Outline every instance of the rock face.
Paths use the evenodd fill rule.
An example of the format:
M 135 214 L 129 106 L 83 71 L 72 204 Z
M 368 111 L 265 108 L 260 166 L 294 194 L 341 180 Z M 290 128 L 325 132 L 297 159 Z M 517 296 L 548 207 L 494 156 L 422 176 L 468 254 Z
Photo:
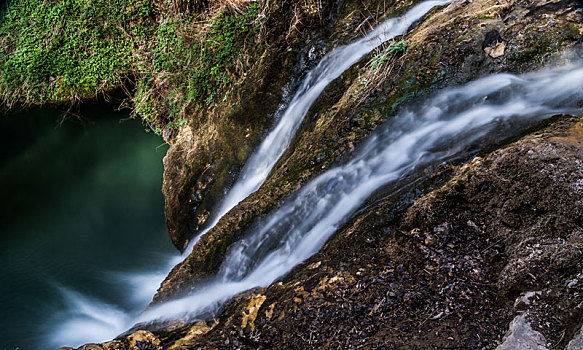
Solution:
M 163 284 L 155 298 L 155 302 L 188 293 L 194 289 L 197 281 L 215 273 L 231 243 L 237 240 L 253 222 L 280 204 L 283 198 L 349 152 L 382 121 L 401 105 L 442 85 L 466 82 L 484 74 L 502 71 L 520 72 L 534 69 L 540 66 L 560 50 L 575 45 L 580 36 L 581 11 L 574 2 L 541 2 L 534 6 L 531 2 L 503 1 L 456 1 L 441 10 L 432 13 L 401 39 L 410 43 L 404 54 L 393 56 L 374 71 L 369 66 L 355 67 L 344 74 L 336 84 L 328 88 L 306 118 L 308 122 L 290 149 L 279 162 L 261 188 L 237 206 L 200 240 L 188 258 L 174 269 Z M 493 59 L 482 48 L 500 41 L 499 36 L 508 42 L 504 56 Z M 188 170 L 189 162 L 171 162 L 169 158 L 165 163 L 168 169 L 181 169 L 182 174 L 202 172 L 200 167 Z M 167 195 L 167 213 L 170 206 L 193 212 L 187 204 L 173 201 Z M 182 217 L 177 220 L 169 215 L 167 221 L 179 225 L 195 222 Z M 547 28 L 544 33 L 535 31 L 534 28 Z M 368 59 L 372 61 L 377 53 L 372 53 Z M 194 185 L 182 188 L 197 189 Z M 350 2 L 343 5 L 350 10 Z M 167 180 L 164 188 L 169 188 Z
M 583 284 L 572 282 L 583 277 L 581 216 L 583 192 L 583 120 L 563 117 L 556 120 L 549 126 L 488 155 L 459 166 L 444 165 L 419 184 L 420 188 L 434 189 L 418 199 L 407 209 L 403 209 L 402 194 L 385 196 L 372 203 L 341 228 L 322 250 L 296 269 L 279 283 L 243 294 L 232 301 L 214 323 L 195 324 L 157 333 L 163 349 L 179 343 L 182 349 L 211 348 L 400 348 L 423 349 L 428 348 L 529 349 L 562 348 L 577 349 L 583 314 Z M 523 261 L 521 273 L 512 272 L 517 261 Z M 522 198 L 536 198 L 535 207 Z M 544 225 L 551 221 L 561 225 Z M 450 176 L 443 185 L 443 176 Z
M 581 274 L 581 207 L 582 189 L 578 185 L 583 179 L 583 139 L 578 131 L 583 125 L 579 118 L 559 120 L 549 127 L 485 157 L 456 168 L 451 179 L 419 199 L 405 212 L 399 210 L 399 197 L 389 196 L 374 203 L 343 227 L 322 250 L 281 282 L 246 294 L 232 302 L 211 332 L 198 339 L 195 345 L 207 348 L 320 348 L 324 347 L 415 348 L 496 348 L 500 343 L 501 349 L 540 349 L 566 345 L 580 328 L 578 321 L 583 315 L 583 294 L 580 286 L 569 284 Z M 538 199 L 536 210 L 522 199 L 516 206 L 513 197 L 518 194 Z M 518 258 L 524 261 L 523 274 L 509 273 Z M 550 220 L 562 222 L 560 231 L 541 224 Z M 532 255 L 534 242 L 548 242 L 538 247 L 542 252 Z M 554 258 L 541 264 L 541 258 L 550 250 Z M 432 182 L 451 169 L 446 167 L 436 173 Z M 519 299 L 515 304 L 515 294 L 534 290 Z M 514 217 L 516 221 L 509 225 L 505 217 Z M 503 338 L 513 318 L 508 337 Z
M 275 3 L 263 2 L 263 6 L 267 8 L 263 24 L 264 32 L 259 33 L 254 42 L 250 42 L 245 45 L 265 47 L 254 64 L 246 73 L 246 78 L 238 85 L 234 86 L 223 102 L 199 111 L 193 110 L 188 118 L 188 122 L 173 140 L 164 162 L 165 167 L 163 189 L 166 201 L 165 211 L 169 233 L 175 246 L 180 250 L 185 249 L 190 239 L 203 229 L 212 211 L 223 196 L 225 189 L 232 185 L 242 166 L 265 134 L 272 126 L 286 104 L 292 98 L 291 94 L 308 70 L 314 67 L 325 52 L 362 35 L 360 24 L 378 20 L 392 11 L 399 11 L 410 4 L 397 2 L 390 7 L 373 14 L 368 8 L 382 8 L 383 0 L 367 0 L 362 3 L 366 8 L 358 8 L 356 1 L 308 0 L 299 4 L 295 1 L 286 0 Z
M 152 330 L 151 348 L 197 349 L 202 348 L 403 348 L 526 349 L 578 347 L 583 310 L 583 126 L 580 117 L 559 116 L 519 139 L 460 164 L 444 164 L 430 171 L 417 173 L 378 193 L 330 239 L 324 248 L 275 284 L 245 293 L 232 300 L 214 320 Z M 431 90 L 449 84 L 463 83 L 494 71 L 527 72 L 564 57 L 566 50 L 580 48 L 583 16 L 579 1 L 459 0 L 431 12 L 400 39 L 408 44 L 404 51 L 381 60 L 385 48 L 368 56 L 331 85 L 311 109 L 298 137 L 259 190 L 240 203 L 195 245 L 192 253 L 168 275 L 154 299 L 155 303 L 192 292 L 201 281 L 215 273 L 229 248 L 252 225 L 310 179 L 344 157 L 377 126 L 407 102 L 417 102 Z M 195 232 L 201 228 L 213 207 L 261 137 L 280 101 L 285 101 L 284 86 L 311 65 L 321 53 L 355 36 L 355 32 L 375 22 L 379 10 L 387 16 L 401 13 L 410 3 L 395 1 L 383 8 L 384 1 L 322 1 L 319 10 L 285 1 L 271 21 L 273 57 L 268 58 L 264 70 L 252 71 L 258 83 L 239 87 L 238 98 L 220 106 L 204 118 L 196 114 L 182 129 L 165 160 L 164 188 L 168 226 L 176 246 L 182 250 Z M 280 21 L 288 24 L 295 11 L 303 11 L 303 22 L 282 29 Z M 128 336 L 116 340 L 117 347 L 130 349 Z M 372 70 L 374 59 L 383 63 Z
M 535 331 L 531 328 L 524 315 L 520 315 L 515 318 L 510 325 L 510 328 L 501 345 L 496 348 L 496 350 L 510 350 L 514 349 L 535 350 L 547 350 L 546 341 L 543 335 Z
M 337 5 L 331 1 L 319 2 L 316 12 L 308 6 L 299 8 L 297 15 L 303 21 L 290 33 L 288 17 L 293 5 L 293 1 L 284 1 L 273 5 L 265 24 L 268 32 L 261 35 L 266 47 L 261 58 L 254 67 L 249 70 L 248 76 L 241 85 L 235 87 L 223 103 L 211 109 L 205 109 L 199 112 L 193 111 L 188 124 L 180 130 L 165 158 L 163 190 L 166 200 L 166 210 L 167 226 L 173 242 L 179 250 L 184 250 L 189 241 L 204 225 L 216 203 L 222 198 L 223 190 L 231 185 L 234 178 L 266 130 L 271 127 L 279 104 L 285 101 L 287 90 L 294 86 L 293 76 L 301 75 L 309 62 L 309 48 L 319 43 L 327 32 L 336 17 Z

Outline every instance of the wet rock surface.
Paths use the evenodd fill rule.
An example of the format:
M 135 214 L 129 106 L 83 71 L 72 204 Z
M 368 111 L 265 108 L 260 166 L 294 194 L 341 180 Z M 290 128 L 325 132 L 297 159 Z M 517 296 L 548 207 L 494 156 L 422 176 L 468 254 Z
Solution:
M 256 64 L 249 69 L 242 83 L 234 87 L 225 100 L 210 109 L 192 110 L 189 115 L 188 125 L 184 126 L 172 141 L 172 145 L 164 160 L 164 176 L 163 191 L 166 201 L 167 226 L 174 245 L 180 250 L 184 250 L 190 239 L 203 229 L 216 204 L 224 195 L 224 190 L 231 185 L 247 159 L 282 112 L 281 107 L 288 103 L 302 78 L 326 52 L 361 35 L 360 31 L 352 31 L 366 18 L 373 19 L 386 13 L 379 0 L 367 0 L 361 3 L 366 6 L 347 11 L 357 1 L 310 0 L 301 2 L 286 1 L 265 4 L 268 9 L 264 26 L 267 31 L 244 46 L 264 48 L 260 56 L 255 58 Z M 408 6 L 411 4 L 397 2 L 385 10 Z M 374 14 L 367 7 L 378 9 Z
M 381 190 L 313 256 L 277 283 L 241 294 L 226 305 L 216 319 L 154 331 L 158 343 L 150 341 L 151 346 L 180 349 L 217 348 L 290 348 L 483 349 L 507 348 L 543 348 L 576 349 L 579 344 L 583 309 L 583 125 L 580 118 L 561 117 L 548 126 L 498 150 L 466 161 L 464 165 L 448 164 L 411 176 L 418 180 L 402 191 Z M 563 57 L 563 50 L 580 46 L 582 11 L 578 1 L 460 0 L 429 14 L 403 39 L 410 44 L 404 53 L 390 58 L 377 74 L 364 64 L 357 65 L 329 87 L 309 113 L 298 139 L 277 165 L 261 189 L 234 208 L 196 246 L 187 259 L 173 269 L 154 299 L 154 303 L 192 292 L 201 281 L 215 273 L 228 248 L 252 225 L 305 183 L 353 151 L 358 142 L 403 105 L 445 85 L 466 82 L 483 75 L 499 71 L 526 72 Z M 234 155 L 241 139 L 230 138 L 232 153 L 223 153 L 227 138 L 207 148 L 216 139 L 212 135 L 233 135 L 223 130 L 211 132 L 193 123 L 181 134 L 166 159 L 165 188 L 169 227 L 177 247 L 182 248 L 190 235 L 208 218 L 209 204 L 219 197 L 219 191 L 256 143 L 268 123 L 260 121 L 240 152 Z M 357 3 L 348 1 L 339 6 L 340 17 L 335 25 L 355 29 L 364 18 L 349 18 Z M 306 60 L 321 51 L 319 45 L 307 45 Z M 124 349 L 131 348 L 127 336 L 116 343 Z M 231 131 L 241 132 L 241 124 L 228 124 Z
M 519 349 L 564 348 L 581 328 L 583 293 L 571 282 L 581 274 L 579 201 L 583 198 L 578 185 L 583 179 L 583 139 L 575 135 L 582 124 L 581 119 L 562 119 L 546 129 L 505 148 L 461 166 L 446 184 L 419 199 L 404 213 L 395 213 L 395 199 L 387 199 L 373 205 L 341 229 L 322 250 L 280 282 L 263 289 L 249 292 L 231 303 L 213 330 L 201 338 L 197 346 L 223 348 L 360 348 L 418 348 Z M 528 245 L 544 241 L 557 241 L 539 249 L 553 251 L 555 264 L 539 264 L 535 256 L 523 257 L 529 250 Z M 510 207 L 509 189 L 525 196 L 538 196 L 540 209 Z M 518 256 L 523 258 L 525 275 L 508 273 Z M 549 229 L 539 224 L 552 218 L 563 223 L 563 230 Z M 515 212 L 519 224 L 509 225 L 503 218 Z M 248 318 L 251 309 L 257 313 L 252 322 Z
M 560 50 L 577 46 L 583 13 L 577 3 L 568 1 L 549 7 L 550 2 L 540 1 L 535 8 L 531 2 L 506 0 L 497 2 L 480 0 L 471 2 L 457 1 L 441 9 L 433 11 L 409 33 L 400 38 L 410 43 L 404 55 L 392 57 L 380 70 L 391 75 L 377 75 L 366 67 L 355 67 L 347 72 L 326 90 L 306 117 L 307 123 L 300 132 L 296 141 L 284 155 L 261 188 L 233 209 L 210 231 L 200 240 L 186 260 L 175 267 L 163 283 L 153 302 L 158 302 L 189 293 L 196 288 L 197 283 L 216 272 L 229 246 L 238 239 L 255 222 L 282 203 L 287 197 L 311 179 L 354 150 L 356 145 L 402 105 L 447 84 L 463 83 L 489 73 L 504 71 L 520 72 L 533 70 L 550 61 L 561 58 Z M 494 31 L 508 42 L 504 57 L 492 59 L 482 48 L 486 36 Z M 534 27 L 547 29 L 532 39 Z M 533 48 L 533 40 L 543 39 L 543 35 L 546 39 Z M 530 28 L 526 34 L 516 28 Z M 496 36 L 491 42 L 499 40 Z
M 452 348 L 475 349 L 537 349 L 558 348 L 577 349 L 583 314 L 583 285 L 578 282 L 583 276 L 581 253 L 581 210 L 583 194 L 583 123 L 581 118 L 562 117 L 547 127 L 488 155 L 454 167 L 455 173 L 444 185 L 434 179 L 450 171 L 446 165 L 425 183 L 434 189 L 405 209 L 398 204 L 404 195 L 386 196 L 370 204 L 339 230 L 321 251 L 296 268 L 291 274 L 271 286 L 246 292 L 230 302 L 217 320 L 205 323 L 194 341 L 177 342 L 202 325 L 194 324 L 171 332 L 157 331 L 161 346 L 167 348 L 174 344 L 184 344 L 179 349 L 230 348 L 370 348 L 409 349 Z M 536 208 L 526 202 L 523 198 L 536 198 Z M 550 220 L 562 223 L 554 226 L 542 225 Z M 521 274 L 513 267 L 521 260 Z M 518 193 L 521 197 L 518 205 L 513 204 Z
M 289 14 L 294 11 L 293 1 L 283 1 L 271 7 L 265 26 L 269 30 L 245 46 L 265 46 L 264 50 L 242 84 L 236 87 L 222 103 L 212 109 L 194 110 L 190 113 L 189 123 L 180 130 L 164 160 L 164 176 L 163 191 L 166 201 L 167 226 L 174 245 L 180 250 L 184 250 L 190 240 L 204 225 L 216 203 L 223 197 L 222 190 L 228 187 L 266 130 L 271 127 L 279 104 L 286 100 L 286 91 L 298 84 L 291 78 L 295 75 L 301 75 L 306 66 L 297 59 L 306 55 L 307 45 L 321 36 L 327 29 L 326 20 L 333 20 L 337 4 L 333 1 L 320 1 L 317 13 L 302 5 L 295 14 L 303 19 L 294 32 L 290 31 Z

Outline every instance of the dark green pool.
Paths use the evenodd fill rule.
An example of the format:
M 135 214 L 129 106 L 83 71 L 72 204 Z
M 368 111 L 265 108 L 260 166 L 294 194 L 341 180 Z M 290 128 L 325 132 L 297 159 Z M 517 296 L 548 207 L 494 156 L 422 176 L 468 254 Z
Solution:
M 65 342 L 81 341 L 100 332 L 94 323 L 115 321 L 116 315 L 140 310 L 153 293 L 134 280 L 145 276 L 135 272 L 156 270 L 166 263 L 169 255 L 175 254 L 165 228 L 161 187 L 163 166 L 162 159 L 167 149 L 160 137 L 146 131 L 139 120 L 126 120 L 128 115 L 92 108 L 85 110 L 86 120 L 70 118 L 60 126 L 56 126 L 63 113 L 52 110 L 35 110 L 0 116 L 0 264 L 0 349 L 48 349 L 70 344 Z

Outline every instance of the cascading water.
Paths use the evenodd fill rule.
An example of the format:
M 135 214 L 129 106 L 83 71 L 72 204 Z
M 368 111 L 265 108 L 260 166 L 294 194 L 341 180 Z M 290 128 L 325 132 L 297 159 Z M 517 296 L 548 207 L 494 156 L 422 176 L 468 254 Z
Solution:
M 279 120 L 276 126 L 267 136 L 245 165 L 235 185 L 230 189 L 213 216 L 214 218 L 205 230 L 201 231 L 192 241 L 185 252 L 189 252 L 200 237 L 214 227 L 221 217 L 261 186 L 279 159 L 287 149 L 293 140 L 297 131 L 309 109 L 327 86 L 349 68 L 377 47 L 389 40 L 405 33 L 409 27 L 435 6 L 445 5 L 454 0 L 434 0 L 424 2 L 414 7 L 403 16 L 389 19 L 379 25 L 364 37 L 348 45 L 337 48 L 322 58 L 318 65 L 307 74 L 289 105 Z
M 444 90 L 424 103 L 419 110 L 402 112 L 379 129 L 346 164 L 335 167 L 320 175 L 302 188 L 289 202 L 256 225 L 242 242 L 231 248 L 214 281 L 200 287 L 193 295 L 159 305 L 142 314 L 138 320 L 142 322 L 186 316 L 192 318 L 203 313 L 215 311 L 222 301 L 251 288 L 268 285 L 319 250 L 327 240 L 375 190 L 402 177 L 417 166 L 442 160 L 455 154 L 507 121 L 528 121 L 532 123 L 558 113 L 583 114 L 583 63 L 579 62 L 564 67 L 520 76 L 500 74 L 480 79 L 459 88 Z
M 220 218 L 250 194 L 256 191 L 263 183 L 279 159 L 287 149 L 293 140 L 297 131 L 309 109 L 328 84 L 337 78 L 350 67 L 383 43 L 406 32 L 409 27 L 435 6 L 445 5 L 454 0 L 430 0 L 415 6 L 403 16 L 386 20 L 364 37 L 348 45 L 339 47 L 323 57 L 316 67 L 308 73 L 275 127 L 267 136 L 258 149 L 251 157 L 243 169 L 239 179 L 227 194 L 212 217 L 210 224 L 191 241 L 184 255 L 175 255 L 166 259 L 166 264 L 158 271 L 123 274 L 122 278 L 128 285 L 126 289 L 131 290 L 134 301 L 145 306 L 170 270 L 188 254 L 198 239 L 216 225 Z M 62 293 L 68 304 L 69 310 L 59 315 L 59 321 L 56 327 L 50 331 L 50 342 L 56 345 L 68 344 L 79 345 L 87 342 L 111 339 L 126 330 L 134 323 L 133 317 L 120 308 L 63 288 Z M 107 317 L 100 316 L 99 309 L 107 313 Z

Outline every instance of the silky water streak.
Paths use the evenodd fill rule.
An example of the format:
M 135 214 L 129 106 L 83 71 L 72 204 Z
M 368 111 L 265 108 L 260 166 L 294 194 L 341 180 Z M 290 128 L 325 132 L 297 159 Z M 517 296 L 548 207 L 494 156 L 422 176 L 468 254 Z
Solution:
M 289 147 L 295 136 L 297 131 L 309 109 L 327 86 L 353 65 L 359 61 L 366 55 L 385 42 L 405 33 L 412 25 L 431 9 L 438 6 L 447 4 L 454 0 L 439 0 L 435 1 L 427 1 L 415 6 L 403 16 L 389 19 L 380 24 L 364 37 L 348 45 L 339 47 L 323 57 L 316 67 L 311 70 L 306 76 L 283 114 L 272 131 L 268 134 L 259 147 L 244 166 L 238 179 L 221 202 L 216 212 L 212 214 L 210 224 L 193 239 L 185 251 L 190 252 L 198 239 L 216 225 L 220 218 L 261 186 L 277 162 Z
M 203 313 L 215 311 L 223 301 L 241 292 L 257 286 L 267 286 L 318 251 L 329 238 L 375 190 L 401 178 L 417 166 L 440 161 L 454 155 L 486 135 L 496 127 L 508 121 L 535 122 L 559 113 L 583 114 L 583 65 L 579 62 L 567 66 L 520 76 L 501 74 L 486 77 L 457 88 L 443 90 L 424 102 L 419 109 L 401 112 L 379 128 L 345 164 L 333 168 L 318 176 L 297 192 L 290 201 L 255 225 L 241 241 L 233 245 L 213 281 L 198 288 L 192 295 L 156 306 L 142 314 L 138 321 L 148 321 L 181 317 L 195 318 Z
M 364 37 L 344 46 L 340 46 L 324 56 L 321 60 L 306 76 L 289 104 L 275 125 L 244 167 L 237 181 L 214 211 L 207 227 L 191 240 L 184 254 L 167 257 L 158 271 L 123 273 L 116 273 L 114 277 L 120 280 L 119 286 L 128 290 L 133 303 L 146 306 L 158 287 L 172 267 L 184 259 L 199 238 L 211 229 L 223 215 L 261 186 L 279 159 L 290 145 L 308 110 L 326 87 L 331 82 L 382 43 L 406 32 L 409 27 L 435 6 L 445 5 L 454 0 L 434 0 L 423 2 L 413 7 L 404 16 L 388 19 L 380 24 Z M 62 295 L 67 301 L 68 309 L 58 315 L 55 326 L 50 328 L 49 335 L 50 343 L 56 345 L 80 345 L 84 343 L 102 341 L 113 338 L 133 325 L 133 315 L 126 310 L 90 297 L 76 294 L 74 298 L 70 298 L 72 291 L 68 291 Z M 107 310 L 108 317 L 100 317 L 98 310 Z

